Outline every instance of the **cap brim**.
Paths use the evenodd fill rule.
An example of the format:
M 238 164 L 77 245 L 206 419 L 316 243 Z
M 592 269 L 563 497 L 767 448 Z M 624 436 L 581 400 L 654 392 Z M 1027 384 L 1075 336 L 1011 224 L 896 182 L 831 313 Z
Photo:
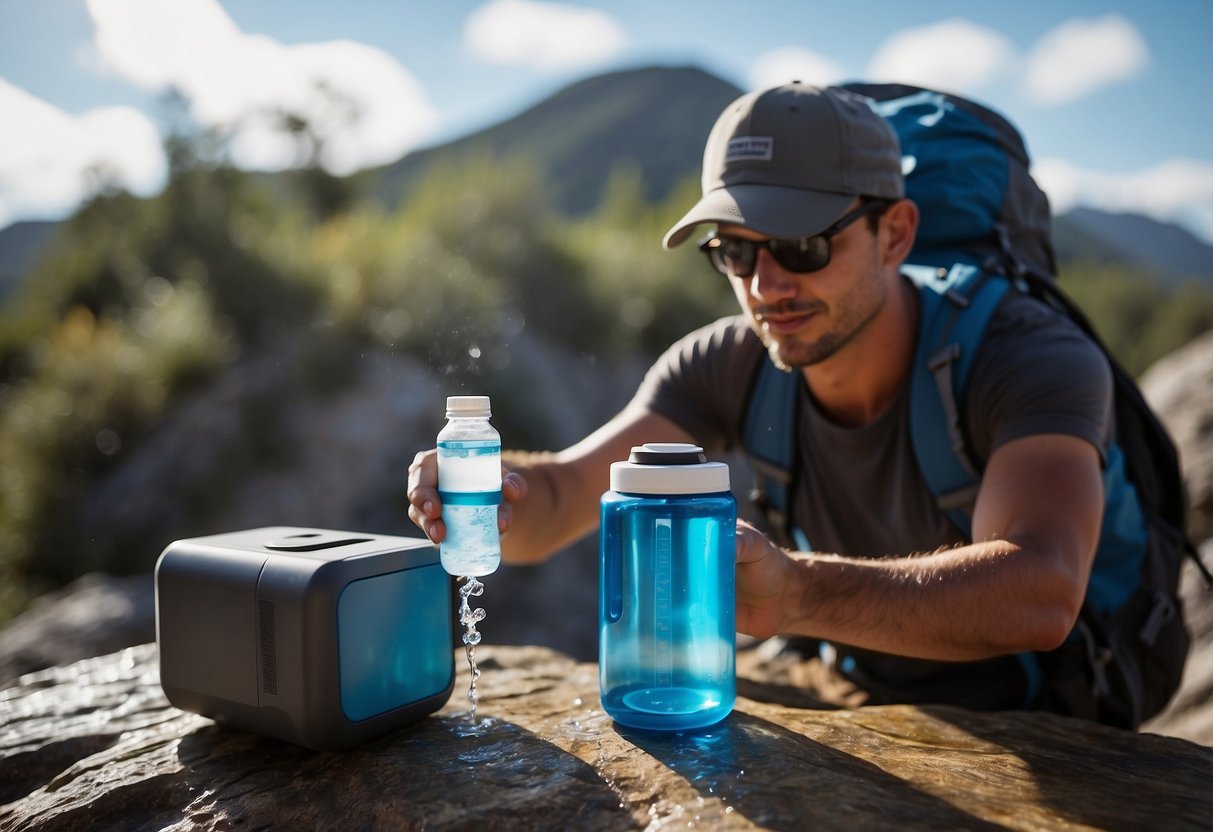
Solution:
M 685 241 L 697 225 L 708 223 L 725 223 L 738 225 L 772 238 L 796 238 L 814 235 L 826 229 L 844 213 L 858 196 L 769 185 L 735 185 L 710 191 L 668 232 L 663 241 L 665 249 L 672 249 Z

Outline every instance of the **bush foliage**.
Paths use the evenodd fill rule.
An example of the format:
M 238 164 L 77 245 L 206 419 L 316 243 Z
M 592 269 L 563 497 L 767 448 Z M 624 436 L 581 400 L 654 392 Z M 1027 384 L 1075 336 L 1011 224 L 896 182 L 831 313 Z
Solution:
M 1086 313 L 1109 350 L 1132 375 L 1138 376 L 1159 359 L 1213 328 L 1213 295 L 1195 279 L 1176 285 L 1162 285 L 1146 272 L 1129 268 L 1079 262 L 1067 264 L 1062 270 L 1060 283 Z

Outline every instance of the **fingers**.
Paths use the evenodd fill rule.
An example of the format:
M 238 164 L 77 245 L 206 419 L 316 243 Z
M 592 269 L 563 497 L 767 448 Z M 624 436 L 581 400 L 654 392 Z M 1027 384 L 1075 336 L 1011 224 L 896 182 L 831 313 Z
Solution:
M 503 474 L 502 485 L 503 501 L 509 503 L 516 502 L 526 496 L 528 487 L 525 479 L 520 473 L 514 472 L 508 472 Z
M 408 470 L 408 481 L 406 495 L 408 503 L 408 516 L 433 543 L 441 543 L 445 537 L 445 527 L 441 515 L 442 506 L 437 487 L 438 482 L 437 451 L 432 449 L 417 453 Z M 503 467 L 502 490 L 502 503 L 498 513 L 499 532 L 503 535 L 508 532 L 512 517 L 511 504 L 525 498 L 528 484 L 519 472 L 511 472 Z
M 527 484 L 522 475 L 516 472 L 507 472 L 503 467 L 502 492 L 502 501 L 498 514 L 498 521 L 499 533 L 503 536 L 508 533 L 512 519 L 512 508 L 511 504 L 520 500 L 527 495 Z
M 743 520 L 738 520 L 736 526 L 736 624 L 740 632 L 762 638 L 781 632 L 781 624 L 785 610 L 784 597 L 790 576 L 786 570 L 789 562 L 788 556 L 755 527 Z
M 433 543 L 440 543 L 445 537 L 445 526 L 441 518 L 441 503 L 437 489 L 437 453 L 433 449 L 416 454 L 408 470 L 408 482 L 406 496 L 409 505 L 408 516 Z

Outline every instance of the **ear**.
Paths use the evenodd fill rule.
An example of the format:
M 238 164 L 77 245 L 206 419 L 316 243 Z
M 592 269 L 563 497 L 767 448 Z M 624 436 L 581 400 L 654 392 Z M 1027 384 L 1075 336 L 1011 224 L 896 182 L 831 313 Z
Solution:
M 911 200 L 903 198 L 892 204 L 882 216 L 880 225 L 883 261 L 885 265 L 899 267 L 909 254 L 915 240 L 919 217 L 917 205 Z

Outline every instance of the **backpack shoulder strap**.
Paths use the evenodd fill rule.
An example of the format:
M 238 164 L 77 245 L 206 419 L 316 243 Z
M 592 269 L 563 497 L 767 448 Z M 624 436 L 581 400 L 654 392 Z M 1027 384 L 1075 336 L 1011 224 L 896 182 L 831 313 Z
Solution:
M 976 497 L 980 476 L 968 452 L 960 408 L 965 382 L 989 321 L 1010 286 L 1007 280 L 967 264 L 957 264 L 950 269 L 909 267 L 903 269 L 919 288 L 920 309 L 918 337 L 911 375 L 910 410 L 912 444 L 918 466 L 939 507 L 967 537 L 971 533 L 971 509 Z
M 742 434 L 743 447 L 755 472 L 755 483 L 750 497 L 766 516 L 772 533 L 782 545 L 808 550 L 810 544 L 801 530 L 792 527 L 790 520 L 790 505 L 797 448 L 796 431 L 798 408 L 799 374 L 780 370 L 764 354 L 758 364 L 752 382 Z
M 921 312 L 911 380 L 910 403 L 912 443 L 918 467 L 941 509 L 966 536 L 970 533 L 970 516 L 980 477 L 967 452 L 959 405 L 967 375 L 990 318 L 1009 287 L 1007 280 L 969 265 L 958 264 L 949 269 L 909 266 L 903 269 L 919 288 Z M 742 432 L 742 444 L 756 475 L 751 499 L 766 515 L 773 533 L 784 536 L 780 543 L 809 549 L 805 533 L 790 523 L 791 495 L 795 477 L 797 406 L 800 377 L 780 370 L 764 357 L 755 371 Z

